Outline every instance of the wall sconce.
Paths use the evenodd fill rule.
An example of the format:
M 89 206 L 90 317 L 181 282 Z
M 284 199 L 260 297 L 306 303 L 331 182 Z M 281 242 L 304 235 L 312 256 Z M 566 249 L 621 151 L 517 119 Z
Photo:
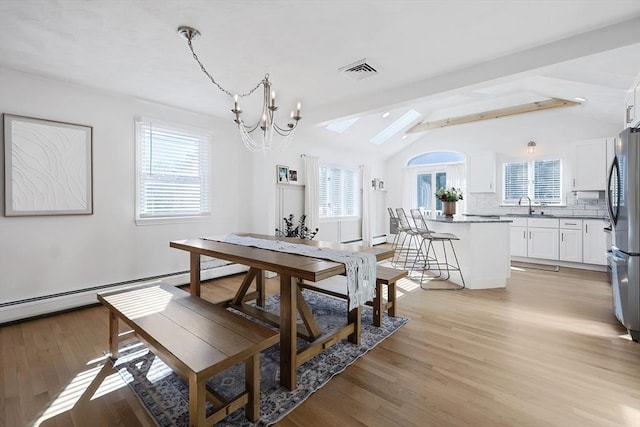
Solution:
M 533 155 L 535 151 L 536 143 L 533 141 L 529 141 L 527 145 L 527 152 L 529 155 Z

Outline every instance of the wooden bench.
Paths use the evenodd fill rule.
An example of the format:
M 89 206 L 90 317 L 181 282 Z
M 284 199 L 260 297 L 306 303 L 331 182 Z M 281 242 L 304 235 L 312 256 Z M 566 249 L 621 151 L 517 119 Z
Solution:
M 119 335 L 119 320 L 124 321 L 165 363 L 189 381 L 189 426 L 213 425 L 244 405 L 247 419 L 253 422 L 258 421 L 260 414 L 260 352 L 278 342 L 279 338 L 278 332 L 265 327 L 167 284 L 160 283 L 132 289 L 99 294 L 97 299 L 110 309 L 110 327 L 109 340 L 112 359 L 118 358 Z M 245 363 L 245 391 L 229 401 L 206 386 L 206 380 L 218 373 L 240 362 Z M 206 399 L 212 403 L 215 410 L 211 416 L 206 416 Z
M 395 317 L 396 313 L 396 282 L 400 279 L 408 275 L 407 271 L 377 265 L 376 271 L 376 292 L 373 302 L 367 302 L 368 305 L 373 307 L 373 324 L 377 327 L 382 326 L 382 313 L 386 312 L 391 317 Z M 331 295 L 336 297 L 348 299 L 348 296 L 343 277 L 343 280 L 335 281 L 331 279 L 315 283 L 303 282 L 299 283 L 300 287 Z M 382 298 L 382 286 L 387 285 L 387 298 L 386 303 Z

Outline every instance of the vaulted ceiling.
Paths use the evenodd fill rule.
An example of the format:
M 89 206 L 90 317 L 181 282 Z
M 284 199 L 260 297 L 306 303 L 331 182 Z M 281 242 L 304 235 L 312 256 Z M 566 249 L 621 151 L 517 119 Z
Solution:
M 176 35 L 181 24 L 198 28 L 203 35 L 193 42 L 196 53 L 216 80 L 232 93 L 249 91 L 269 72 L 283 115 L 300 99 L 303 105 L 303 126 L 317 126 L 328 143 L 343 144 L 387 157 L 420 137 L 419 133 L 400 140 L 407 128 L 422 120 L 436 120 L 554 97 L 566 99 L 587 98 L 580 113 L 612 121 L 620 120 L 624 96 L 640 69 L 640 2 L 632 0 L 568 1 L 474 1 L 470 0 L 416 1 L 324 1 L 86 0 L 0 0 L 0 67 L 8 68 L 129 95 L 203 113 L 231 119 L 232 100 L 209 81 L 190 54 L 185 40 Z M 373 137 L 411 110 L 419 114 L 383 143 L 371 143 Z M 358 81 L 338 69 L 364 58 L 378 73 Z M 341 133 L 325 129 L 327 125 L 346 125 L 345 118 L 353 123 Z M 258 115 L 257 107 L 247 100 L 244 106 L 247 116 Z

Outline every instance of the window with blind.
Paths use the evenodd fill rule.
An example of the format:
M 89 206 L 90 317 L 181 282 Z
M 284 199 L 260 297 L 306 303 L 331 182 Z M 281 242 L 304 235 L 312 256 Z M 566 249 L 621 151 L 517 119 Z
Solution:
M 360 216 L 359 195 L 359 171 L 346 169 L 338 167 L 326 165 L 321 165 L 319 169 L 319 217 L 324 218 L 339 217 Z
M 147 220 L 187 220 L 206 216 L 210 214 L 209 197 L 209 136 L 203 131 L 181 128 L 176 126 L 143 120 L 136 122 L 137 169 L 137 186 L 136 221 L 143 223 Z
M 516 204 L 521 197 L 531 197 L 532 203 L 541 204 L 561 204 L 562 200 L 561 175 L 561 160 L 540 160 L 536 161 L 504 163 L 504 191 L 503 200 L 505 204 Z

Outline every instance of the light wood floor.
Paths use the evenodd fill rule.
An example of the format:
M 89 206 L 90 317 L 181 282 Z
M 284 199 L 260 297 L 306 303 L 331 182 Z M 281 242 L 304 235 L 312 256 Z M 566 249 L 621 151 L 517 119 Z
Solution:
M 559 273 L 542 271 L 514 271 L 506 289 L 478 291 L 424 291 L 407 281 L 400 284 L 399 314 L 411 318 L 410 322 L 331 381 L 277 425 L 282 426 L 499 426 L 640 426 L 640 344 L 631 342 L 612 314 L 610 288 L 603 273 L 563 269 Z M 0 328 L 0 426 L 148 426 L 153 424 L 135 397 L 101 357 L 107 346 L 107 310 L 95 307 Z M 241 275 L 215 281 L 204 287 L 203 296 L 213 300 L 228 296 L 241 280 Z

